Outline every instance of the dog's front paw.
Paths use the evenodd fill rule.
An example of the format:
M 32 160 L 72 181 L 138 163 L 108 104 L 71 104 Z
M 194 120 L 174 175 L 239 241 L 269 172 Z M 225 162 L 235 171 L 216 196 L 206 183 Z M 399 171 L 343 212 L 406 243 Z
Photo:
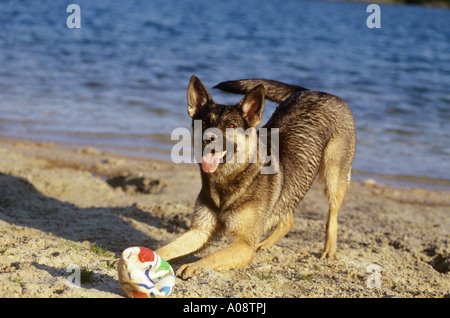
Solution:
M 182 266 L 177 270 L 176 275 L 182 279 L 187 279 L 200 274 L 203 271 L 204 267 L 203 267 L 197 262 L 193 263 L 186 264 Z

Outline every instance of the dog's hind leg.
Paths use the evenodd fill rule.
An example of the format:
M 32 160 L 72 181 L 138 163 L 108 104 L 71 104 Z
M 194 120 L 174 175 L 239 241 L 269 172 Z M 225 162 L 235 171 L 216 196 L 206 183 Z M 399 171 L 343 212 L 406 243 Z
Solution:
M 337 241 L 338 221 L 337 223 L 338 212 L 347 190 L 350 180 L 351 165 L 353 158 L 353 154 L 351 150 L 349 151 L 342 139 L 331 139 L 325 148 L 320 167 L 319 174 L 320 179 L 324 184 L 329 206 L 328 220 L 326 226 L 326 235 L 324 248 L 320 258 L 326 258 L 337 259 Z
M 272 246 L 280 240 L 286 235 L 289 233 L 293 226 L 294 222 L 293 217 L 293 212 L 291 208 L 289 212 L 284 218 L 282 218 L 280 222 L 272 233 L 266 238 L 262 241 L 257 244 L 257 250 L 270 248 Z

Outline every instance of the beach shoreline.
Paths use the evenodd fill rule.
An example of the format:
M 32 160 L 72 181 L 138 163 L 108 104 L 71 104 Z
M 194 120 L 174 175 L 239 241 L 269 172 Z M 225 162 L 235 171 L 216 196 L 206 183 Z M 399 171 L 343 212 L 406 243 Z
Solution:
M 113 262 L 126 247 L 140 246 L 155 249 L 171 241 L 188 229 L 195 199 L 201 186 L 198 168 L 195 164 L 177 165 L 171 162 L 141 156 L 121 154 L 89 146 L 25 140 L 0 136 L 0 229 L 2 240 L 0 244 L 0 296 L 16 298 L 79 297 L 124 297 Z M 356 172 L 339 215 L 338 261 L 325 261 L 318 258 L 323 244 L 327 205 L 320 186 L 315 184 L 294 212 L 294 229 L 271 249 L 257 253 L 249 267 L 219 273 L 210 271 L 186 281 L 177 278 L 172 298 L 193 297 L 285 297 L 292 298 L 315 297 L 416 297 L 434 298 L 450 297 L 450 214 L 450 191 L 446 188 L 432 189 L 420 183 L 409 183 L 405 186 L 381 182 L 379 177 Z M 191 256 L 170 262 L 174 269 L 228 245 L 228 238 L 217 238 L 203 250 Z M 83 269 L 84 277 L 79 288 L 68 286 L 67 281 L 71 274 L 69 266 L 74 264 Z M 370 285 L 372 264 L 380 267 L 379 287 Z
M 4 136 L 0 135 L 0 144 L 13 144 L 28 143 L 56 149 L 62 149 L 83 151 L 79 149 L 93 149 L 99 153 L 115 154 L 117 156 L 143 160 L 153 160 L 159 162 L 164 162 L 171 163 L 171 147 L 175 144 L 170 144 L 165 141 L 166 145 L 162 147 L 153 146 L 143 147 L 139 147 L 115 145 L 108 145 L 98 141 L 94 145 L 80 141 L 76 142 L 68 141 L 59 141 L 42 139 L 40 138 L 34 139 L 23 137 Z M 450 191 L 450 179 L 441 179 L 424 176 L 412 175 L 391 175 L 367 171 L 359 170 L 352 168 L 352 181 L 377 183 L 387 185 L 411 188 L 422 188 L 434 190 Z

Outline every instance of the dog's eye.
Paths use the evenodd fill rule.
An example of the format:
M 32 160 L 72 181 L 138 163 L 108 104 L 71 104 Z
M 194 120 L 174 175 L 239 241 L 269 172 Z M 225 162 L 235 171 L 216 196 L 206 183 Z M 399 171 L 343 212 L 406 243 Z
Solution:
M 236 128 L 235 124 L 231 123 L 228 123 L 227 126 L 227 128 Z

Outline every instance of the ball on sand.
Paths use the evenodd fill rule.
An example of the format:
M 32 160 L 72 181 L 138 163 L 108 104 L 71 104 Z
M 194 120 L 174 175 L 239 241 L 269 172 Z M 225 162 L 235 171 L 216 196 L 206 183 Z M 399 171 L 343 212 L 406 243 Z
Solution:
M 123 251 L 118 264 L 118 271 L 119 281 L 122 288 L 127 297 L 134 298 L 152 298 L 167 297 L 172 291 L 174 286 L 175 278 L 174 272 L 171 266 L 156 253 L 149 249 L 141 247 L 129 247 Z

